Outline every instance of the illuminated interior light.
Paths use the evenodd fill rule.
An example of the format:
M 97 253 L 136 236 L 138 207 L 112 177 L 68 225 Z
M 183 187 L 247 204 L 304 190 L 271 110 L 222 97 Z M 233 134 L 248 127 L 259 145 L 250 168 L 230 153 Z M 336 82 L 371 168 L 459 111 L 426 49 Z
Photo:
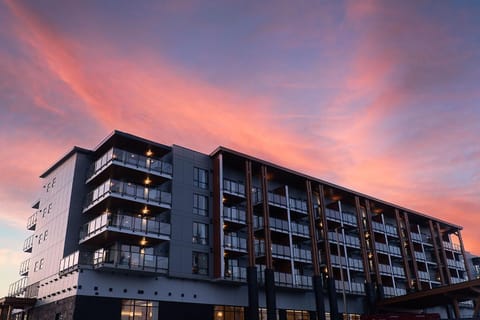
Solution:
M 148 214 L 149 212 L 149 210 L 147 206 L 146 206 L 142 209 L 142 213 L 144 214 Z
M 144 182 L 147 186 L 148 185 L 153 181 L 148 177 L 144 180 Z
M 151 149 L 148 149 L 146 152 L 146 156 L 150 157 L 151 156 L 153 155 L 153 151 L 152 153 Z
M 147 241 L 145 237 L 144 236 L 140 242 L 140 245 L 145 246 L 147 243 Z

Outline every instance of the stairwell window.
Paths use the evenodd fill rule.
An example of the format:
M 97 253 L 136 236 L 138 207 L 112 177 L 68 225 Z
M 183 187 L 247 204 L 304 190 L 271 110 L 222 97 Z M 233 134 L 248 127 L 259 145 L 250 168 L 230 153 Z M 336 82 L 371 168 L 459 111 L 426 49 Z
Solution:
M 194 194 L 193 205 L 193 213 L 199 215 L 204 216 L 208 216 L 208 197 L 204 195 L 196 194 Z
M 192 252 L 192 273 L 195 274 L 204 275 L 208 275 L 208 253 L 198 252 Z
M 192 243 L 196 244 L 207 245 L 208 243 L 208 225 L 203 223 L 193 222 L 193 230 Z
M 195 187 L 203 189 L 208 189 L 208 172 L 207 170 L 195 167 L 194 168 L 194 187 Z

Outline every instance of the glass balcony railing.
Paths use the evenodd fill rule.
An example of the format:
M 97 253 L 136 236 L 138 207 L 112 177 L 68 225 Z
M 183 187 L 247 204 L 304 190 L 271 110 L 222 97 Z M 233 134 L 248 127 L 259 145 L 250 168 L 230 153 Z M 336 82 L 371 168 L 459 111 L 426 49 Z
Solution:
M 225 272 L 224 277 L 226 279 L 239 281 L 243 281 L 247 279 L 247 270 L 245 267 L 231 266 L 225 268 Z
M 244 209 L 235 207 L 230 207 L 224 206 L 223 211 L 223 216 L 224 220 L 240 223 L 245 224 L 246 222 L 246 213 Z
M 377 221 L 372 221 L 372 226 L 373 230 L 382 232 L 382 234 L 385 230 L 384 229 L 384 225 L 381 223 L 375 222 Z
M 449 249 L 457 252 L 461 252 L 461 247 L 458 245 L 450 242 L 444 241 L 443 240 L 443 245 L 445 249 Z
M 415 251 L 415 258 L 418 260 L 425 261 L 426 259 L 425 253 L 421 252 L 419 252 Z
M 172 164 L 158 159 L 141 155 L 116 148 L 113 148 L 108 151 L 92 164 L 87 173 L 87 180 L 91 178 L 112 163 L 120 164 L 124 166 L 142 170 L 149 173 L 162 175 L 171 178 L 173 171 Z
M 418 242 L 422 242 L 422 238 L 421 234 L 415 232 L 411 232 L 410 235 L 411 239 Z
M 30 230 L 35 230 L 36 225 L 37 221 L 37 211 L 28 218 L 27 225 L 27 229 Z
M 293 275 L 289 273 L 274 271 L 274 280 L 276 285 L 286 287 L 308 288 L 312 288 L 312 281 L 311 276 L 297 274 Z M 259 283 L 264 284 L 265 282 L 265 277 L 264 273 L 265 267 L 264 265 L 259 265 L 257 271 L 257 278 Z M 295 277 L 295 285 L 293 280 Z
M 392 274 L 392 269 L 390 265 L 381 264 L 377 265 L 379 266 L 379 270 L 381 274 L 385 274 L 389 275 Z
M 245 195 L 245 185 L 242 183 L 227 179 L 224 179 L 223 184 L 223 191 L 227 193 L 235 195 L 244 197 Z
M 75 252 L 65 257 L 60 260 L 59 269 L 59 275 L 64 275 L 75 270 L 77 270 L 80 265 L 92 265 L 93 261 L 93 256 L 92 252 L 83 252 L 75 251 Z
M 401 256 L 401 251 L 400 247 L 395 246 L 393 245 L 389 245 L 389 250 L 390 254 L 398 256 Z
M 23 246 L 23 251 L 26 252 L 31 252 L 33 247 L 33 245 L 34 235 L 32 235 L 25 239 Z
M 405 275 L 405 273 L 403 267 L 392 266 L 392 271 L 395 276 L 404 277 Z
M 276 218 L 269 218 L 269 223 L 271 231 L 272 230 L 288 233 L 289 231 L 289 225 L 287 220 L 280 219 Z M 300 224 L 295 222 L 291 222 L 290 225 L 292 234 L 307 237 L 309 237 L 309 225 Z M 263 217 L 259 216 L 254 216 L 254 228 L 256 229 L 264 227 L 264 221 Z
M 234 236 L 226 234 L 225 236 L 224 234 L 224 248 L 226 249 L 240 251 L 246 251 L 247 249 L 247 239 L 238 237 L 239 236 Z
M 447 264 L 449 267 L 453 267 L 458 269 L 465 270 L 465 265 L 463 261 L 456 260 L 452 259 L 447 259 Z
M 342 236 L 344 235 L 340 232 L 336 233 L 336 232 L 329 231 L 328 233 L 329 241 L 335 242 L 336 244 L 337 240 L 337 233 L 338 235 L 338 239 L 339 243 L 345 243 L 346 245 L 358 248 L 360 247 L 360 239 L 356 237 L 348 235 Z
M 330 209 L 326 209 L 325 213 L 327 218 L 329 218 L 336 221 L 341 221 L 341 215 L 339 211 L 334 210 Z
M 307 202 L 306 200 L 291 198 L 289 198 L 289 206 L 290 210 L 292 210 L 303 213 L 307 213 Z
M 308 288 L 312 288 L 312 278 L 311 276 L 301 275 L 296 274 L 295 277 L 295 282 L 297 287 Z
M 8 296 L 11 297 L 19 296 L 23 294 L 24 294 L 25 291 L 27 286 L 28 280 L 27 276 L 9 285 Z
M 397 228 L 395 226 L 388 224 L 387 225 L 386 223 L 385 228 L 386 233 L 392 236 L 398 237 Z
M 100 249 L 95 251 L 93 257 L 93 266 L 96 268 L 108 268 L 147 272 L 154 273 L 168 273 L 168 257 L 138 252 L 134 252 L 111 249 Z
M 348 257 L 349 268 L 352 269 L 359 271 L 363 271 L 363 261 L 361 259 L 349 258 Z
M 295 248 L 293 248 L 293 255 L 295 260 L 306 262 L 311 262 L 311 250 Z
M 386 286 L 383 287 L 383 288 L 385 296 L 390 297 L 392 297 L 406 294 L 406 290 L 401 288 L 397 288 Z
M 364 294 L 365 292 L 364 284 L 356 282 L 350 282 L 350 283 L 347 281 L 335 280 L 335 286 L 337 290 L 338 293 L 343 292 L 344 289 L 346 293 L 347 292 L 357 294 Z
M 26 259 L 28 260 L 25 260 L 21 263 L 19 273 L 20 276 L 24 276 L 28 275 L 30 263 L 30 259 Z
M 104 213 L 82 226 L 80 233 L 80 241 L 90 238 L 95 235 L 107 230 L 111 230 L 119 232 L 125 232 L 138 233 L 142 235 L 153 237 L 166 236 L 170 236 L 171 228 L 169 223 L 163 222 L 158 220 L 154 217 L 147 217 L 145 216 L 141 217 L 130 214 L 113 213 Z
M 109 179 L 89 193 L 87 195 L 85 205 L 85 209 L 89 208 L 102 200 L 109 195 L 114 195 L 123 198 L 135 201 L 140 201 L 145 203 L 161 205 L 170 207 L 171 203 L 171 193 L 154 188 L 137 185 L 132 183 Z

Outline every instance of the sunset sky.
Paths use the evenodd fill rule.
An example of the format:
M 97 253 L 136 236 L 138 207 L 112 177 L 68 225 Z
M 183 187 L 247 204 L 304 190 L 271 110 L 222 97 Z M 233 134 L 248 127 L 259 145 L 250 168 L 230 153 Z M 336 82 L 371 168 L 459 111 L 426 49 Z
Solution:
M 9 284 L 17 280 L 20 263 L 29 256 L 22 252 L 23 241 L 32 233 L 26 229 L 27 218 L 34 212 L 31 206 L 41 185 L 40 174 L 74 145 L 91 149 L 115 128 L 166 144 L 177 144 L 207 153 L 222 145 L 403 206 L 464 226 L 463 235 L 467 250 L 480 255 L 480 16 L 479 1 L 159 1 L 28 1 L 0 0 L 0 297 L 7 293 Z

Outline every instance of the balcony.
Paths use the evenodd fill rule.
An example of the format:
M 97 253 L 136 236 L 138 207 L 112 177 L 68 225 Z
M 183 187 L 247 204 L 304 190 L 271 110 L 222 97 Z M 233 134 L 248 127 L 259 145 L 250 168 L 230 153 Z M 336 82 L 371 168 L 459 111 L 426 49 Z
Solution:
M 401 288 L 397 288 L 385 286 L 382 288 L 384 289 L 384 293 L 386 297 L 392 297 L 396 296 L 405 295 L 406 294 L 406 290 Z
M 34 235 L 32 235 L 25 239 L 23 246 L 23 251 L 28 253 L 32 252 L 33 245 Z
M 293 254 L 294 260 L 304 262 L 311 263 L 311 250 L 301 249 L 297 248 L 293 248 Z
M 381 274 L 386 275 L 391 275 L 392 273 L 392 269 L 390 265 L 381 264 L 377 265 L 379 266 L 379 270 Z
M 82 226 L 80 233 L 80 243 L 83 243 L 91 239 L 100 238 L 100 242 L 104 242 L 109 239 L 115 241 L 113 238 L 120 237 L 119 233 L 129 236 L 140 236 L 160 240 L 169 240 L 170 238 L 171 227 L 169 223 L 163 222 L 158 220 L 154 217 L 140 216 L 136 216 L 132 214 L 113 213 L 104 213 Z
M 404 277 L 405 275 L 405 273 L 403 267 L 392 266 L 392 271 L 394 275 L 400 277 Z
M 27 281 L 28 283 L 27 277 L 25 277 L 9 285 L 8 296 L 11 297 L 19 296 L 23 294 L 24 294 L 25 291 L 27 286 Z
M 413 241 L 422 242 L 423 240 L 421 234 L 415 232 L 411 232 L 410 235 L 410 236 Z
M 83 252 L 75 251 L 75 252 L 61 259 L 59 266 L 59 275 L 61 276 L 77 270 L 79 266 L 84 265 L 92 265 L 93 257 L 92 252 Z
M 312 288 L 312 278 L 311 276 L 301 275 L 296 274 L 295 277 L 295 283 L 297 287 L 306 288 Z
M 419 252 L 415 251 L 414 254 L 415 254 L 415 258 L 418 260 L 422 261 L 426 261 L 426 257 L 425 253 L 421 252 Z
M 120 271 L 120 270 L 147 274 L 164 274 L 168 272 L 168 257 L 139 252 L 135 252 L 111 249 L 105 249 L 101 248 L 94 252 L 93 259 L 93 265 L 95 269 L 103 270 Z
M 224 247 L 226 250 L 237 251 L 246 252 L 247 250 L 247 239 L 236 236 L 225 234 L 224 237 Z
M 291 247 L 277 244 L 272 244 L 271 249 L 272 253 L 272 257 L 290 260 L 291 253 L 290 248 Z M 260 240 L 261 241 L 256 241 L 255 246 L 255 253 L 257 257 L 260 257 L 265 256 L 265 245 L 264 241 Z
M 224 179 L 223 184 L 223 191 L 226 193 L 237 196 L 244 197 L 245 197 L 245 185 L 242 183 L 227 179 Z
M 345 244 L 348 246 L 356 248 L 360 248 L 360 239 L 356 237 L 348 235 L 343 236 L 343 234 L 339 232 L 338 235 L 338 240 L 340 244 Z M 335 232 L 330 232 L 332 231 L 328 232 L 329 241 L 336 243 L 337 241 L 337 233 Z
M 289 225 L 287 220 L 280 219 L 276 218 L 269 218 L 269 225 L 271 230 L 284 233 L 289 233 Z M 295 222 L 290 223 L 291 232 L 293 235 L 310 238 L 309 230 L 309 225 L 300 224 Z M 254 228 L 259 229 L 264 227 L 263 217 L 259 216 L 254 216 Z
M 289 198 L 289 209 L 295 211 L 302 213 L 307 214 L 307 202 L 306 200 L 291 198 Z
M 172 164 L 163 161 L 158 159 L 137 154 L 127 151 L 115 148 L 112 148 L 91 165 L 87 174 L 87 182 L 88 182 L 107 168 L 112 164 L 116 164 L 128 168 L 142 171 L 146 173 L 152 174 L 170 179 L 172 178 L 173 170 Z
M 429 281 L 430 279 L 429 273 L 424 271 L 418 271 L 418 275 L 420 279 L 425 281 Z
M 348 260 L 349 268 L 355 270 L 359 271 L 363 271 L 363 261 L 359 259 L 352 258 L 348 258 Z
M 20 276 L 27 276 L 29 271 L 29 269 L 30 259 L 26 259 L 28 260 L 25 260 L 21 263 L 19 273 Z
M 464 261 L 455 260 L 451 259 L 447 259 L 447 265 L 450 267 L 456 268 L 461 270 L 465 270 L 465 266 L 463 262 Z
M 372 226 L 373 230 L 378 231 L 384 233 L 385 229 L 385 228 L 384 224 L 373 221 L 372 222 Z
M 240 224 L 246 224 L 246 213 L 244 209 L 235 207 L 230 207 L 224 206 L 223 209 L 223 217 L 225 221 L 228 221 Z
M 395 237 L 398 237 L 397 228 L 395 226 L 388 224 L 385 225 L 385 230 L 387 234 Z
M 350 283 L 347 281 L 335 280 L 335 286 L 337 290 L 337 293 L 343 292 L 344 289 L 346 293 L 347 292 L 351 292 L 350 293 L 363 295 L 365 292 L 364 284 L 356 282 L 350 282 Z
M 460 253 L 461 251 L 461 249 L 459 245 L 450 242 L 444 241 L 443 240 L 443 245 L 445 249 L 455 251 Z
M 143 204 L 154 205 L 169 209 L 171 208 L 171 193 L 160 190 L 157 188 L 147 187 L 117 180 L 109 179 L 89 193 L 87 195 L 84 208 L 84 212 L 93 207 L 108 197 L 113 197 L 143 203 Z
M 247 270 L 245 267 L 231 266 L 225 269 L 224 279 L 226 279 L 236 281 L 245 281 L 247 278 Z
M 33 213 L 28 219 L 27 224 L 27 229 L 30 230 L 35 230 L 37 222 L 37 212 Z

